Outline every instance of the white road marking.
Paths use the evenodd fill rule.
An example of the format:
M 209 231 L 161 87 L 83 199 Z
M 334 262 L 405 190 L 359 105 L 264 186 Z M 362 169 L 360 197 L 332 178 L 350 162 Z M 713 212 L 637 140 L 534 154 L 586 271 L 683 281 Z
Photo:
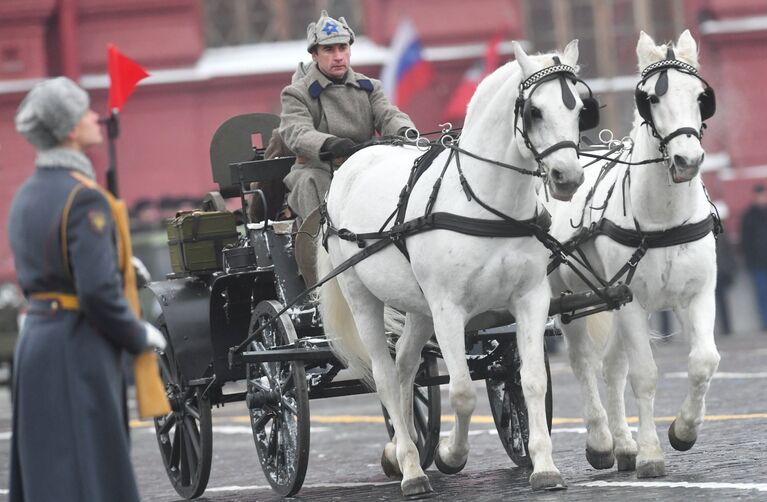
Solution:
M 12 436 L 12 432 L 10 431 L 6 432 L 0 432 L 0 440 L 10 440 Z
M 228 435 L 235 435 L 239 434 L 252 435 L 252 428 L 249 426 L 223 425 L 212 426 L 212 432 L 214 433 Z M 329 427 L 310 427 L 310 433 L 323 433 L 332 429 Z M 153 435 L 156 433 L 155 428 L 146 428 L 145 431 Z M 4 439 L 1 434 L 0 432 L 0 440 Z
M 386 482 L 366 482 L 324 483 L 303 485 L 302 490 L 317 488 L 347 488 L 387 486 L 388 485 L 399 484 L 399 481 L 388 481 Z M 212 492 L 248 491 L 259 490 L 271 490 L 270 485 L 257 485 L 243 486 L 233 485 L 230 486 L 207 488 L 205 493 Z
M 715 482 L 651 482 L 629 481 L 595 481 L 591 482 L 579 483 L 578 486 L 593 487 L 632 487 L 655 488 L 688 488 L 711 489 L 750 490 L 755 490 L 763 492 L 767 492 L 767 483 L 737 483 Z
M 760 379 L 767 378 L 767 372 L 718 372 L 713 375 L 713 379 Z M 664 374 L 664 378 L 675 379 L 687 379 L 688 375 L 687 372 L 673 372 Z

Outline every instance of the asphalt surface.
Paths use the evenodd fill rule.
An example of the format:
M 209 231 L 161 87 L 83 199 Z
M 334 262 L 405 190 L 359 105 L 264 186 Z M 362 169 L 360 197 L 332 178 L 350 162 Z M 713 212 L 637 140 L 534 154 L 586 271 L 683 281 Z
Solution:
M 472 501 L 514 500 L 561 501 L 589 501 L 610 498 L 623 501 L 646 500 L 767 500 L 767 364 L 767 333 L 742 333 L 717 339 L 722 359 L 707 398 L 707 420 L 695 445 L 689 452 L 675 452 L 668 443 L 666 431 L 686 392 L 686 361 L 688 345 L 681 335 L 653 345 L 660 377 L 656 401 L 657 426 L 666 458 L 666 478 L 638 481 L 633 473 L 619 473 L 615 469 L 596 471 L 585 462 L 585 430 L 580 417 L 579 390 L 563 352 L 551 355 L 554 400 L 554 426 L 552 434 L 554 460 L 568 484 L 567 491 L 532 493 L 528 483 L 529 471 L 515 466 L 507 457 L 494 429 L 482 381 L 477 383 L 478 404 L 471 430 L 471 452 L 465 470 L 449 477 L 432 467 L 427 471 L 434 493 L 429 500 Z M 311 401 L 312 422 L 310 460 L 305 483 L 295 500 L 316 501 L 376 501 L 403 500 L 398 482 L 386 479 L 378 461 L 387 438 L 376 397 L 369 395 Z M 261 470 L 253 441 L 244 403 L 235 403 L 213 410 L 213 464 L 207 491 L 199 500 L 220 501 L 268 501 L 281 500 L 270 488 Z M 140 490 L 145 501 L 171 501 L 180 500 L 167 478 L 160 458 L 153 427 L 148 422 L 132 422 L 133 459 Z M 0 501 L 7 500 L 10 427 L 10 402 L 7 386 L 0 388 Z M 443 388 L 443 434 L 453 426 L 445 387 Z M 637 415 L 629 389 L 628 415 Z

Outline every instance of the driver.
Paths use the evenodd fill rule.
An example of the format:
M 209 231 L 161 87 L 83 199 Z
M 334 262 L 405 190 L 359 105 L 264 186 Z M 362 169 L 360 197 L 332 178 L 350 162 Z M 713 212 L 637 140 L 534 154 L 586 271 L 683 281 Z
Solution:
M 305 70 L 305 74 L 283 89 L 281 96 L 282 110 L 279 133 L 286 146 L 297 155 L 297 161 L 283 181 L 289 191 L 288 204 L 303 221 L 320 204 L 331 184 L 331 163 L 320 160 L 320 153 L 329 153 L 335 167 L 354 152 L 359 143 L 370 140 L 376 132 L 382 135 L 403 135 L 407 129 L 415 127 L 410 118 L 386 99 L 379 81 L 356 72 L 350 67 L 351 45 L 354 41 L 354 33 L 343 17 L 334 20 L 323 10 L 318 21 L 309 24 L 307 30 L 308 49 L 313 61 Z

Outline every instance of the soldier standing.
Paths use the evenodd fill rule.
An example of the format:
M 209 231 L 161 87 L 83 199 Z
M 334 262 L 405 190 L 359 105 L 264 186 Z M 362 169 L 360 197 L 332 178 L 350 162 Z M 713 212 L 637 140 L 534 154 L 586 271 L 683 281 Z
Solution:
M 36 171 L 15 194 L 10 213 L 9 240 L 13 252 L 18 280 L 29 302 L 29 310 L 16 347 L 10 479 L 10 501 L 138 501 L 139 496 L 130 459 L 121 357 L 123 350 L 136 354 L 153 347 L 165 347 L 164 336 L 155 328 L 135 317 L 124 295 L 113 219 L 106 194 L 95 184 L 93 167 L 83 151 L 103 141 L 96 113 L 91 110 L 88 94 L 68 78 L 60 77 L 37 84 L 22 101 L 15 118 L 16 128 L 37 149 Z
M 279 132 L 286 146 L 299 157 L 284 182 L 289 191 L 288 204 L 302 219 L 319 206 L 330 186 L 331 164 L 320 160 L 320 154 L 328 152 L 333 158 L 340 160 L 352 154 L 359 143 L 370 140 L 376 132 L 385 135 L 403 135 L 407 129 L 415 127 L 409 117 L 387 101 L 379 81 L 355 72 L 350 66 L 351 46 L 354 41 L 354 33 L 342 16 L 337 20 L 330 17 L 324 10 L 316 23 L 310 23 L 307 28 L 308 50 L 314 62 L 306 69 L 306 73 L 284 89 L 281 96 L 282 110 Z

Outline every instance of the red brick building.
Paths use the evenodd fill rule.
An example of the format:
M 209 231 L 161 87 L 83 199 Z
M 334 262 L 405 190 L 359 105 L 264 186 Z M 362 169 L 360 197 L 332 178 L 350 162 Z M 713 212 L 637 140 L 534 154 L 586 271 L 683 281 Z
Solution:
M 465 71 L 483 54 L 485 42 L 500 28 L 507 33 L 506 39 L 526 39 L 533 51 L 561 48 L 572 38 L 580 38 L 582 72 L 605 105 L 603 125 L 623 134 L 629 130 L 636 73 L 634 49 L 640 28 L 660 41 L 676 38 L 684 27 L 689 27 L 700 44 L 703 74 L 717 90 L 718 110 L 705 138 L 708 155 L 706 181 L 714 197 L 726 199 L 735 217 L 744 209 L 752 182 L 767 176 L 767 152 L 758 145 L 767 135 L 767 103 L 761 94 L 762 82 L 767 80 L 767 5 L 761 0 L 480 0 L 469 2 L 457 0 L 131 0 L 5 0 L 0 3 L 0 269 L 0 280 L 12 278 L 12 262 L 5 237 L 8 208 L 15 189 L 33 170 L 34 152 L 14 130 L 12 117 L 24 93 L 40 78 L 62 74 L 78 79 L 91 93 L 95 110 L 106 114 L 106 44 L 112 42 L 153 74 L 141 84 L 123 111 L 118 149 L 120 190 L 130 206 L 140 199 L 156 199 L 167 195 L 200 197 L 213 188 L 209 165 L 209 141 L 218 124 L 234 114 L 257 111 L 279 113 L 279 91 L 288 81 L 298 61 L 308 59 L 303 40 L 307 23 L 324 7 L 334 16 L 344 15 L 359 34 L 351 59 L 356 70 L 378 77 L 392 34 L 404 15 L 413 19 L 435 72 L 434 82 L 404 107 L 421 129 L 431 130 L 444 119 L 442 110 Z M 103 179 L 106 147 L 92 153 L 99 176 Z M 510 44 L 500 46 L 505 59 L 509 58 Z

